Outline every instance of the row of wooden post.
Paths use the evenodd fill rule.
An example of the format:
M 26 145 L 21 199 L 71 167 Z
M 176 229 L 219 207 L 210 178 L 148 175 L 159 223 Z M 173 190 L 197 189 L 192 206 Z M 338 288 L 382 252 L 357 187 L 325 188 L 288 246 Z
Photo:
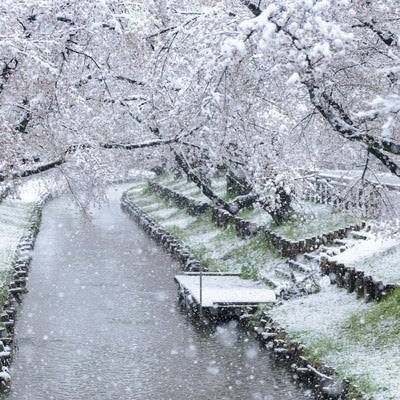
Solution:
M 336 284 L 340 287 L 346 288 L 349 293 L 355 293 L 358 298 L 363 298 L 368 302 L 374 300 L 379 301 L 383 298 L 395 288 L 395 285 L 388 284 L 384 284 L 381 280 L 377 280 L 370 275 L 365 274 L 365 272 L 352 267 L 348 267 L 341 263 L 331 260 L 326 257 L 321 257 L 320 262 L 320 269 L 323 274 L 328 275 L 332 284 Z
M 322 400 L 325 399 L 345 399 L 351 383 L 346 379 L 342 379 L 339 383 L 334 380 L 335 370 L 331 367 L 308 359 L 305 354 L 305 347 L 301 343 L 289 340 L 285 330 L 264 311 L 254 323 L 254 331 L 260 341 L 264 343 L 267 348 L 269 348 L 274 356 L 288 364 L 299 382 L 303 383 L 307 386 L 312 388 L 317 398 Z M 336 390 L 336 394 L 331 390 L 334 386 Z

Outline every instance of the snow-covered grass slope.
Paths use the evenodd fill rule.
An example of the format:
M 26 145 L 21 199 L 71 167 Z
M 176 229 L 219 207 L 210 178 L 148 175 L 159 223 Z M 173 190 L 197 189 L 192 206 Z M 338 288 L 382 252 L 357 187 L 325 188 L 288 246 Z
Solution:
M 18 244 L 21 237 L 29 226 L 35 202 L 39 200 L 40 196 L 44 191 L 44 188 L 39 181 L 31 180 L 20 188 L 17 195 L 11 195 L 5 199 L 0 203 L 0 290 L 8 283 L 11 276 L 12 266 L 15 256 L 15 252 Z

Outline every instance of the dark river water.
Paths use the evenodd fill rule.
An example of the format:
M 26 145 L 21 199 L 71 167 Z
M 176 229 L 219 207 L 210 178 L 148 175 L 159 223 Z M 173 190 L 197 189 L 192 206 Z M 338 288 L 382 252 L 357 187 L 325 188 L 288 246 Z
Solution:
M 286 369 L 276 364 L 257 342 L 231 324 L 203 330 L 192 324 L 180 310 L 176 300 L 177 291 L 173 278 L 180 268 L 162 249 L 157 247 L 120 209 L 120 196 L 127 185 L 120 185 L 109 190 L 111 204 L 100 209 L 94 209 L 92 221 L 85 220 L 66 197 L 53 200 L 45 207 L 42 224 L 33 255 L 27 293 L 18 312 L 16 328 L 17 351 L 11 369 L 13 384 L 8 400 L 141 399 L 234 399 L 299 400 L 308 398 L 302 389 L 293 384 Z

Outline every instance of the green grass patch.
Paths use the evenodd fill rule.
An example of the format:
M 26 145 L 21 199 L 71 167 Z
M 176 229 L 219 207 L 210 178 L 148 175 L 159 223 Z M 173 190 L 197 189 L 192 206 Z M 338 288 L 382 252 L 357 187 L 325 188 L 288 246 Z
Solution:
M 367 312 L 362 315 L 353 315 L 350 319 L 350 328 L 348 331 L 348 337 L 355 342 L 371 342 L 373 336 L 373 343 L 375 348 L 382 348 L 386 347 L 388 343 L 395 344 L 400 348 L 400 288 L 396 289 L 386 298 L 377 303 L 372 303 Z
M 335 370 L 339 377 L 346 377 L 356 384 L 362 392 L 366 394 L 368 399 L 372 399 L 376 396 L 390 400 L 398 399 L 393 393 L 393 378 L 388 378 L 392 372 L 400 344 L 400 288 L 395 290 L 385 299 L 376 303 L 371 303 L 365 308 L 351 315 L 343 322 L 334 335 L 311 335 L 307 332 L 290 332 L 290 339 L 299 341 L 305 344 L 307 351 L 306 356 L 312 361 L 325 363 L 334 366 Z M 358 391 L 353 388 L 355 394 Z
M 271 249 L 263 235 L 246 238 L 241 238 L 237 236 L 234 225 L 224 229 L 217 228 L 211 221 L 211 211 L 195 217 L 188 215 L 185 210 L 177 208 L 157 194 L 150 193 L 145 189 L 141 191 L 136 191 L 130 198 L 152 218 L 162 225 L 181 242 L 189 246 L 195 255 L 210 271 L 231 272 L 241 272 L 243 277 L 258 280 L 260 269 L 264 267 L 266 260 L 277 260 L 282 263 L 282 260 L 274 249 Z
M 268 226 L 268 229 L 289 239 L 298 240 L 319 235 L 342 228 L 350 224 L 354 224 L 358 221 L 356 218 L 331 206 L 327 205 L 316 204 L 309 202 L 302 202 L 303 210 L 297 211 L 295 213 L 290 219 L 290 220 L 281 225 L 278 225 L 273 222 Z
M 183 193 L 189 197 L 204 200 L 204 201 L 209 199 L 203 195 L 201 191 L 193 182 L 189 181 L 184 177 L 177 179 L 174 178 L 170 175 L 165 175 L 158 180 L 159 183 L 175 191 Z

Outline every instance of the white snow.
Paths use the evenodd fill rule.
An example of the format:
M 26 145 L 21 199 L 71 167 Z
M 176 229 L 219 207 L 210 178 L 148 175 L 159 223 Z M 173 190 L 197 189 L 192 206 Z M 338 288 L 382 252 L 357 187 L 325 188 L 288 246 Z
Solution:
M 290 76 L 286 82 L 287 85 L 290 85 L 298 83 L 300 79 L 299 74 L 296 72 L 294 73 Z
M 5 199 L 0 205 L 0 271 L 9 269 L 11 264 L 16 247 L 25 229 L 31 208 L 29 205 L 20 201 Z
M 241 279 L 239 276 L 215 276 L 203 274 L 202 279 L 202 306 L 207 307 L 212 307 L 218 305 L 218 303 L 243 304 L 266 303 L 272 303 L 276 301 L 275 295 L 273 291 L 253 281 Z M 178 283 L 188 289 L 196 301 L 200 304 L 200 275 L 194 275 L 180 275 L 174 276 Z
M 38 200 L 41 194 L 46 191 L 45 184 L 37 180 L 33 179 L 25 182 L 19 189 L 16 196 L 10 195 L 0 203 L 0 271 L 8 270 L 11 266 L 15 250 L 20 238 L 28 224 L 28 220 L 33 206 L 33 202 Z
M 269 311 L 270 316 L 275 320 L 294 338 L 309 348 L 316 345 L 322 347 L 320 357 L 323 363 L 334 367 L 336 371 L 357 381 L 362 380 L 367 380 L 373 389 L 374 400 L 400 399 L 400 387 L 398 378 L 400 361 L 400 351 L 389 342 L 384 347 L 375 345 L 376 338 L 373 333 L 362 342 L 356 339 L 351 339 L 351 326 L 349 321 L 350 315 L 361 315 L 369 309 L 370 305 L 343 290 L 329 283 L 329 277 L 324 277 L 321 281 L 321 291 L 316 294 L 289 300 Z M 329 350 L 329 343 L 332 343 L 333 348 Z
M 350 248 L 330 259 L 344 264 L 349 267 L 354 267 L 364 271 L 365 273 L 382 280 L 386 283 L 400 283 L 399 261 L 400 257 L 400 243 L 398 239 L 388 238 L 372 238 L 365 240 L 358 241 Z
M 338 289 L 335 285 L 331 285 L 328 276 L 320 279 L 321 291 L 315 294 L 291 299 L 271 310 L 270 315 L 290 332 L 303 333 L 307 335 L 309 339 L 319 338 L 322 334 L 329 336 L 334 336 L 339 328 L 347 319 L 349 314 L 357 311 L 366 310 L 368 306 L 366 303 L 356 300 L 354 294 L 348 294 L 346 291 Z
M 173 207 L 170 208 L 165 208 L 155 211 L 152 212 L 151 215 L 156 218 L 160 218 L 163 219 L 168 218 L 177 213 L 177 208 Z
M 37 201 L 43 193 L 47 192 L 47 183 L 43 180 L 36 179 L 32 179 L 27 181 L 22 185 L 18 189 L 17 195 L 20 201 L 25 203 Z
M 181 228 L 185 228 L 193 222 L 195 221 L 195 218 L 190 216 L 185 217 L 184 215 L 184 217 L 176 218 L 173 219 L 164 223 L 163 222 L 163 226 L 169 228 L 167 227 L 175 226 Z

